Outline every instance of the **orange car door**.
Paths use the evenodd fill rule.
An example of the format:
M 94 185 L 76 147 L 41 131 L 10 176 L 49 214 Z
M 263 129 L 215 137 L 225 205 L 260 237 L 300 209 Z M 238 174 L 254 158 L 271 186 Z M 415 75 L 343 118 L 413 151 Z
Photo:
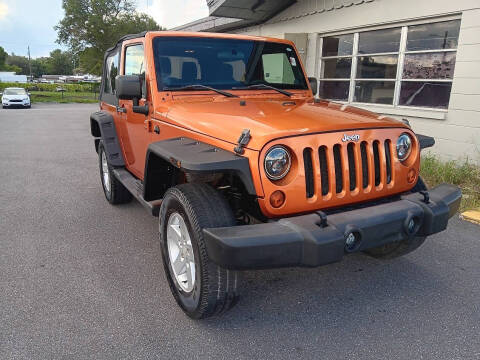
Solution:
M 141 179 L 143 179 L 146 152 L 150 136 L 147 116 L 143 114 L 133 112 L 133 100 L 119 100 L 119 105 L 122 115 L 122 124 L 127 134 L 124 140 L 124 146 L 128 170 Z M 122 73 L 125 75 L 138 75 L 145 80 L 144 46 L 142 43 L 126 44 L 123 51 L 124 57 Z M 143 79 L 142 93 L 142 97 L 139 101 L 139 105 L 145 105 L 147 99 L 145 82 Z

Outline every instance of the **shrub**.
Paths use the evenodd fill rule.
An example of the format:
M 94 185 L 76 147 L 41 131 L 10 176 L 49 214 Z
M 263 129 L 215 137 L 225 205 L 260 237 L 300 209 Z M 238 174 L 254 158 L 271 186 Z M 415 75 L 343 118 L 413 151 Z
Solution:
M 19 87 L 24 88 L 28 91 L 56 91 L 56 87 L 61 87 L 70 92 L 99 92 L 99 83 L 78 83 L 72 84 L 56 83 L 52 84 L 46 83 L 18 83 L 0 82 L 0 91 L 2 91 L 6 88 L 11 87 Z
M 421 175 L 430 188 L 442 183 L 449 183 L 459 186 L 462 190 L 463 195 L 461 207 L 462 211 L 478 207 L 480 206 L 480 167 L 466 160 L 462 162 L 452 161 L 443 162 L 433 155 L 429 154 L 421 157 Z

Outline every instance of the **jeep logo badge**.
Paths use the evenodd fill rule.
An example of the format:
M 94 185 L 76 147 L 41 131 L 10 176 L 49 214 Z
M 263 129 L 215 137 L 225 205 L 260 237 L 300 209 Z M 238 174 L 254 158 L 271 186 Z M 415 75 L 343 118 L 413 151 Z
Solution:
M 342 140 L 342 142 L 347 142 L 351 141 L 358 142 L 360 139 L 360 135 L 356 134 L 350 136 L 346 134 L 344 134 Z

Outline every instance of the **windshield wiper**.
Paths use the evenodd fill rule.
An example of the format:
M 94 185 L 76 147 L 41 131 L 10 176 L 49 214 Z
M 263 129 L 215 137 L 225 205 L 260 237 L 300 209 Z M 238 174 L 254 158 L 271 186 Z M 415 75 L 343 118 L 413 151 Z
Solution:
M 237 90 L 246 89 L 258 89 L 262 88 L 265 89 L 269 89 L 274 90 L 289 97 L 290 97 L 294 94 L 292 93 L 269 85 L 263 84 L 255 84 L 244 87 L 235 87 L 231 89 L 239 89 Z
M 193 90 L 199 90 L 203 89 L 206 90 L 210 90 L 218 93 L 227 97 L 238 97 L 238 96 L 231 93 L 210 87 L 205 85 L 197 84 L 191 84 L 193 85 L 188 85 L 180 87 L 170 88 L 172 87 L 164 87 L 164 90 L 174 91 Z

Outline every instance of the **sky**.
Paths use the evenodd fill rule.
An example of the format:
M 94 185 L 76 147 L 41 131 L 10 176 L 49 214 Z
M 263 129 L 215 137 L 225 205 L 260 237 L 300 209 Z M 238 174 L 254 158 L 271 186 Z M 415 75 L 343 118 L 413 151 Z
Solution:
M 53 50 L 59 48 L 66 50 L 66 48 L 56 43 L 57 34 L 53 28 L 63 17 L 63 10 L 61 6 L 62 0 L 0 0 L 0 45 L 10 54 L 27 56 L 27 49 L 29 45 L 32 58 L 46 56 Z M 162 27 L 170 28 L 180 25 L 208 16 L 208 8 L 205 0 L 136 0 L 137 10 L 150 14 Z

